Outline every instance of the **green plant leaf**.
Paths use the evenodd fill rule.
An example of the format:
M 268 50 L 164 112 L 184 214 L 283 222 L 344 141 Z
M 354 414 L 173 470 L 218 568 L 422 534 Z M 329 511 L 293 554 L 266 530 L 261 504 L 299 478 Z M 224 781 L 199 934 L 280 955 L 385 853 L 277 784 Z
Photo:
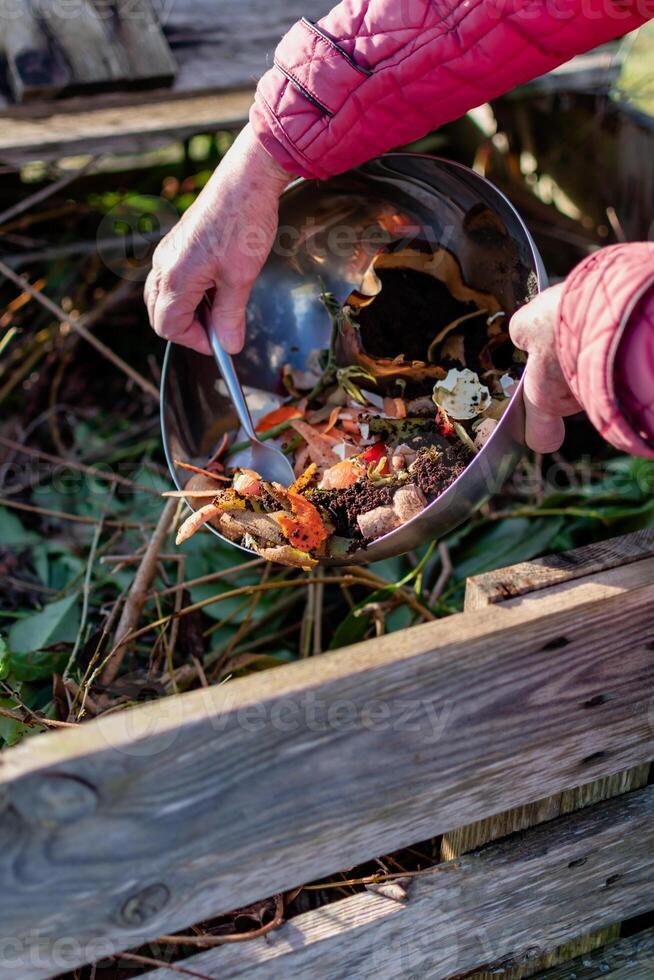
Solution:
M 38 541 L 39 537 L 36 533 L 25 529 L 17 516 L 5 508 L 0 506 L 0 541 L 4 547 L 18 548 L 27 546 Z
M 78 595 L 75 593 L 45 606 L 40 612 L 32 614 L 13 624 L 9 633 L 9 643 L 12 654 L 12 665 L 16 654 L 26 653 L 40 650 L 44 647 L 59 642 L 71 642 L 75 639 L 79 623 L 79 617 L 77 607 Z
M 363 611 L 367 605 L 388 599 L 389 595 L 399 587 L 394 583 L 389 583 L 388 587 L 382 588 L 373 592 L 353 608 L 344 618 L 337 627 L 329 644 L 330 650 L 360 642 L 364 637 L 371 623 L 372 615 Z
M 25 735 L 29 734 L 30 728 L 21 722 L 7 717 L 0 716 L 0 741 L 4 740 L 5 746 L 10 747 L 18 743 Z M 16 710 L 16 705 L 12 700 L 5 698 L 0 698 L 0 706 L 12 710 Z
M 37 650 L 18 653 L 14 652 L 10 653 L 10 672 L 12 681 L 28 682 L 50 678 L 52 674 L 61 672 L 65 667 L 69 654 L 65 651 Z
M 0 635 L 0 680 L 4 680 L 9 675 L 10 669 L 10 653 L 6 642 Z
M 564 524 L 564 517 L 551 518 L 507 518 L 485 528 L 467 540 L 466 544 L 455 557 L 454 565 L 456 579 L 463 580 L 470 576 L 531 559 L 547 550 Z

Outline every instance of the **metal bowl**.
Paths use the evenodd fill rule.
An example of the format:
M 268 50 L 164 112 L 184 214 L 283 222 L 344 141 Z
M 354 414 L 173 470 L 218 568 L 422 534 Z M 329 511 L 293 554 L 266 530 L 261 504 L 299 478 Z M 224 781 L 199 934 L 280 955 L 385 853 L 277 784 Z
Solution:
M 393 152 L 325 182 L 296 180 L 280 200 L 280 229 L 276 244 L 254 287 L 247 309 L 247 344 L 236 360 L 242 384 L 280 394 L 281 369 L 286 362 L 302 370 L 311 351 L 329 345 L 330 323 L 320 299 L 321 289 L 329 290 L 341 303 L 359 283 L 372 256 L 385 241 L 418 239 L 445 246 L 457 256 L 468 286 L 495 294 L 509 314 L 547 285 L 545 271 L 533 240 L 512 204 L 488 181 L 463 165 L 425 155 Z M 499 490 L 514 468 L 524 450 L 524 414 L 521 384 L 488 442 L 460 476 L 417 517 L 345 558 L 321 558 L 321 564 L 364 564 L 403 553 L 452 530 Z M 233 431 L 237 423 L 227 398 L 218 391 L 218 375 L 213 359 L 169 343 L 164 358 L 161 388 L 161 426 L 166 457 L 175 485 L 181 490 L 188 475 L 174 465 L 175 458 L 201 465 L 211 455 L 223 433 Z

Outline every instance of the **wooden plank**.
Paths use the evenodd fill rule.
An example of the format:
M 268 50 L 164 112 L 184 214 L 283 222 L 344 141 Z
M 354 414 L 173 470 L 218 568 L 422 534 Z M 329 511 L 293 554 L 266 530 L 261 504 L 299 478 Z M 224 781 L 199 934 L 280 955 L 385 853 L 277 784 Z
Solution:
M 7 61 L 9 81 L 16 101 L 20 103 L 26 98 L 59 96 L 64 90 L 76 91 L 88 86 L 122 85 L 128 82 L 163 84 L 171 81 L 176 71 L 176 65 L 149 0 L 116 0 L 109 6 L 89 0 L 66 0 L 65 4 L 32 0 L 0 0 L 0 31 Z
M 197 96 L 177 101 L 144 102 L 133 106 L 114 106 L 78 114 L 60 113 L 44 119 L 11 119 L 10 123 L 0 127 L 0 161 L 17 165 L 36 159 L 49 159 L 77 153 L 126 152 L 145 152 L 198 133 L 238 128 L 247 121 L 254 91 L 250 89 L 207 96 Z
M 554 796 L 550 796 L 492 816 L 449 832 L 443 836 L 441 855 L 444 860 L 450 860 L 508 835 L 556 818 L 561 815 L 566 814 L 647 785 L 650 766 L 649 763 L 565 791 Z
M 617 537 L 561 553 L 503 568 L 469 579 L 466 584 L 465 611 L 471 611 L 542 589 L 631 563 L 654 555 L 654 529 L 646 529 L 627 535 Z
M 53 48 L 38 22 L 28 0 L 0 0 L 0 50 L 4 55 L 7 68 L 7 78 L 14 97 L 19 103 L 25 99 L 46 93 L 53 95 L 70 82 L 70 74 L 60 52 Z
M 6 808 L 0 828 L 0 892 L 13 896 L 0 921 L 0 936 L 21 937 L 24 980 L 48 975 L 58 937 L 76 936 L 68 968 L 356 863 L 485 816 L 649 760 L 652 754 L 651 693 L 654 680 L 654 630 L 650 612 L 654 587 L 650 586 L 597 602 L 575 605 L 572 597 L 543 599 L 538 610 L 495 608 L 469 616 L 463 614 L 281 668 L 101 718 L 75 730 L 41 736 L 1 755 L 0 789 Z
M 647 929 L 630 937 L 614 942 L 595 952 L 537 975 L 533 980 L 601 980 L 651 980 L 654 975 L 654 929 Z
M 304 15 L 315 21 L 328 10 L 323 0 L 276 0 L 275 4 L 266 0 L 221 0 L 220 4 L 212 0 L 152 0 L 155 14 L 163 29 L 178 68 L 172 90 L 172 96 L 218 93 L 245 87 L 252 91 L 254 81 L 272 64 L 272 53 L 282 36 L 294 22 Z M 90 111 L 102 100 L 97 96 L 87 96 L 75 110 Z M 0 111 L 21 115 L 22 110 L 7 106 L 6 102 L 0 95 Z M 40 107 L 42 112 L 51 113 L 53 107 L 44 101 Z M 133 99 L 138 101 L 138 96 L 124 95 L 124 105 Z M 70 5 L 59 3 L 66 11 Z
M 115 0 L 115 19 L 111 22 L 124 52 L 128 68 L 128 76 L 131 81 L 146 81 L 151 84 L 169 82 L 176 74 L 177 66 L 149 0 Z
M 125 79 L 128 75 L 127 59 L 121 46 L 109 31 L 106 18 L 101 18 L 91 0 L 66 0 L 66 4 L 47 2 L 40 3 L 39 12 L 55 43 L 63 53 L 71 71 L 71 84 L 76 86 L 105 83 Z
M 654 552 L 654 532 L 648 530 L 499 570 L 469 580 L 466 589 L 466 609 L 478 609 L 501 603 L 507 605 L 537 605 L 544 597 L 558 595 L 562 598 L 571 591 L 579 598 L 596 598 L 637 587 L 650 576 L 654 558 L 642 557 Z M 649 763 L 555 795 L 465 826 L 443 835 L 442 853 L 443 859 L 450 859 L 491 841 L 558 816 L 646 785 L 649 774 Z M 520 980 L 548 967 L 584 954 L 616 938 L 616 927 L 611 931 L 580 935 L 572 942 L 563 945 L 528 964 L 504 972 L 505 980 Z M 492 980 L 495 971 L 491 968 L 474 976 L 469 980 Z
M 499 964 L 495 977 L 517 964 L 530 962 L 540 951 L 570 936 L 579 928 L 594 929 L 647 909 L 652 899 L 645 884 L 654 871 L 654 787 L 558 820 L 435 869 L 434 873 L 413 879 L 404 905 L 366 892 L 294 918 L 263 938 L 206 951 L 176 964 L 215 980 L 268 980 L 316 977 L 340 980 L 344 977 L 373 978 L 419 977 L 433 980 L 464 975 L 489 958 Z M 173 980 L 180 975 L 164 968 L 146 974 L 147 980 Z M 640 960 L 645 962 L 650 949 L 646 945 Z
M 501 610 L 516 607 L 536 613 L 545 599 L 550 602 L 559 601 L 562 607 L 572 602 L 601 601 L 638 588 L 654 577 L 654 557 L 641 557 L 654 550 L 654 533 L 648 530 L 539 560 L 502 569 L 468 580 L 466 594 L 466 610 L 496 609 Z M 442 846 L 443 857 L 448 860 L 498 838 L 576 809 L 646 785 L 650 766 L 646 764 L 576 788 L 567 789 L 554 797 L 541 798 L 528 804 L 458 828 L 444 835 Z M 585 567 L 591 574 L 579 577 Z

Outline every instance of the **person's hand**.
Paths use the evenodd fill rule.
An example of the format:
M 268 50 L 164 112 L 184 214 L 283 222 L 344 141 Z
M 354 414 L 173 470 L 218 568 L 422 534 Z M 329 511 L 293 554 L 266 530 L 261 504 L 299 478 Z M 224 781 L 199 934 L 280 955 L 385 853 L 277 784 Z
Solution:
M 227 153 L 201 193 L 174 228 L 163 238 L 154 253 L 152 269 L 145 284 L 145 299 L 151 324 L 159 336 L 209 355 L 211 351 L 205 330 L 197 316 L 197 308 L 208 292 L 212 300 L 212 322 L 225 349 L 236 354 L 243 346 L 245 330 L 245 309 L 252 286 L 270 251 L 277 228 L 279 196 L 292 177 L 274 161 L 258 142 L 250 127 L 246 126 Z
M 562 288 L 561 284 L 547 289 L 526 305 L 520 308 L 511 319 L 509 330 L 514 345 L 528 354 L 524 386 L 524 397 L 526 412 L 526 440 L 529 447 L 538 452 L 551 453 L 560 448 L 565 436 L 564 417 L 580 412 L 582 408 L 576 400 L 565 379 L 558 360 L 555 339 L 555 331 Z

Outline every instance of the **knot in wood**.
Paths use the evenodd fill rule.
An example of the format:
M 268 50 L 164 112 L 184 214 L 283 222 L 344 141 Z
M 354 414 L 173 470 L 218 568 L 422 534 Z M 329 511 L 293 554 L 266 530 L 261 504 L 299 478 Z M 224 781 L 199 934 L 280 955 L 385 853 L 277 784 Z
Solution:
M 93 813 L 96 809 L 98 801 L 98 793 L 92 785 L 77 777 L 61 773 L 52 773 L 30 777 L 18 783 L 14 788 L 11 795 L 11 801 L 23 818 L 31 822 L 44 823 L 62 823 L 80 819 Z
M 129 897 L 121 908 L 120 917 L 123 923 L 130 926 L 139 926 L 151 920 L 163 909 L 170 899 L 170 891 L 164 883 L 156 883 L 145 888 Z

